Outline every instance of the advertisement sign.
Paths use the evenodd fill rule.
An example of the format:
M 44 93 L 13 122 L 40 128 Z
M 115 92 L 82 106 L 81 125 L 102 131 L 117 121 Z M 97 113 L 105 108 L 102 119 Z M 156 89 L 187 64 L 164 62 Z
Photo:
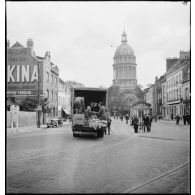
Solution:
M 15 96 L 16 95 L 33 95 L 38 94 L 38 81 L 39 79 L 39 84 L 40 94 L 44 93 L 43 92 L 43 85 L 42 81 L 43 69 L 42 62 L 39 62 L 39 66 L 38 63 L 38 59 L 35 58 L 31 53 L 31 48 L 26 48 L 20 47 L 22 48 L 9 48 L 7 51 L 7 95 Z M 39 73 L 40 77 L 38 75 Z

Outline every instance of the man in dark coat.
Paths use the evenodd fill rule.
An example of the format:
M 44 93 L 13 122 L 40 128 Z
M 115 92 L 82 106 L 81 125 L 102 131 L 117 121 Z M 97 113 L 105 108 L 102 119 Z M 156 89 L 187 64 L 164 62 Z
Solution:
M 148 116 L 145 114 L 144 115 L 142 120 L 144 124 L 143 131 L 144 132 L 148 131 L 149 124 L 149 120 L 150 121 Z
M 186 120 L 187 118 L 185 113 L 183 116 L 183 122 L 185 126 L 186 124 Z
M 149 125 L 148 132 L 151 132 L 151 128 L 152 122 L 153 119 L 151 115 L 149 115 Z
M 175 119 L 176 117 L 176 125 L 180 125 L 179 124 L 180 117 L 177 113 Z
M 187 113 L 186 118 L 188 125 L 190 125 L 191 119 L 190 113 Z
M 128 124 L 129 117 L 127 113 L 125 117 L 126 121 L 126 124 Z
M 134 132 L 137 133 L 138 133 L 138 125 L 139 121 L 136 115 L 135 114 L 132 120 L 132 124 L 134 127 Z

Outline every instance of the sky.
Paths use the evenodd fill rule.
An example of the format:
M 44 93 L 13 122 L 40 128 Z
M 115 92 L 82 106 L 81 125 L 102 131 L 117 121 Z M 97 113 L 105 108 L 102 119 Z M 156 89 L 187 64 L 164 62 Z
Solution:
M 114 52 L 121 43 L 121 36 L 124 30 L 127 34 L 128 44 L 132 47 L 136 57 L 137 69 L 137 82 L 145 88 L 149 84 L 154 83 L 155 76 L 160 76 L 166 72 L 166 57 L 178 57 L 180 50 L 188 51 L 190 48 L 190 2 L 186 5 L 181 2 L 152 2 L 146 1 L 136 2 L 125 1 L 121 2 L 117 1 L 105 2 L 100 1 L 94 2 L 72 2 L 53 1 L 45 2 L 26 2 L 22 1 L 20 2 L 6 2 L 7 36 L 12 46 L 17 41 L 26 47 L 26 42 L 28 38 L 32 38 L 34 42 L 34 50 L 37 56 L 44 56 L 46 51 L 50 51 L 51 61 L 59 67 L 60 74 L 60 78 L 64 80 L 74 80 L 83 84 L 87 87 L 96 87 L 103 86 L 108 87 L 112 85 L 113 73 L 113 62 Z

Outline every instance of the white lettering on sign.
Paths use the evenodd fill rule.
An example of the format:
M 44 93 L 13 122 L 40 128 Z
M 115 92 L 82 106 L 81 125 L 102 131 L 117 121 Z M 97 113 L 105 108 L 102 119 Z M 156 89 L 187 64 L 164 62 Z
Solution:
M 20 80 L 20 65 L 17 65 L 17 82 L 21 81 Z
M 7 68 L 7 79 L 8 83 L 11 82 L 29 82 L 38 81 L 38 72 L 37 65 L 34 65 L 33 67 L 32 74 L 31 76 L 30 70 L 30 66 L 28 65 L 8 65 Z M 15 74 L 13 74 L 16 69 L 16 77 Z M 13 77 L 15 76 L 16 78 Z
M 12 74 L 14 69 L 15 69 L 15 65 L 12 66 L 10 70 L 10 65 L 8 65 L 8 81 L 9 83 L 11 79 L 13 83 L 14 81 L 15 83 L 15 80 Z
M 35 81 L 34 80 L 38 81 L 38 71 L 37 66 L 34 66 L 34 67 L 32 75 L 31 82 Z
M 25 66 L 27 67 L 26 69 L 24 65 L 22 65 L 22 82 L 25 82 L 26 79 L 26 82 L 29 82 L 29 65 Z

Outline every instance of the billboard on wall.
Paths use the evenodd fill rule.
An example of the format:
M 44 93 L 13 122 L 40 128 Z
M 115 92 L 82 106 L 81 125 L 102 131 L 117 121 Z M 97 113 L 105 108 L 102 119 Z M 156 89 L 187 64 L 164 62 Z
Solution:
M 31 48 L 9 48 L 7 51 L 7 94 L 8 96 L 29 95 L 34 95 L 38 94 L 38 74 L 40 75 L 39 84 L 39 91 L 41 95 L 43 92 L 43 66 L 41 60 L 39 63 L 39 72 L 38 69 L 38 59 L 35 58 L 31 53 Z

